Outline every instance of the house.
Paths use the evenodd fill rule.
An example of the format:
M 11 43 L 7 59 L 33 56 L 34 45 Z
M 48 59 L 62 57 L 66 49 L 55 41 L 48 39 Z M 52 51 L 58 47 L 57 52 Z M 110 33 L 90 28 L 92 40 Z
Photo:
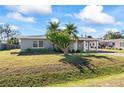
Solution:
M 119 48 L 124 49 L 124 39 L 112 39 L 108 40 L 100 40 L 100 42 L 99 42 L 101 46 L 103 46 L 105 48 L 109 47 L 114 48 Z
M 37 36 L 22 36 L 18 37 L 19 39 L 21 50 L 22 51 L 23 51 L 30 48 L 31 49 L 46 48 L 53 48 L 53 46 L 52 42 L 48 41 L 46 37 L 44 35 L 41 35 Z M 72 40 L 72 41 L 69 48 L 71 51 L 72 49 L 77 50 L 83 51 L 90 50 L 97 50 L 98 48 L 98 39 L 91 38 L 87 38 L 79 37 L 79 39 L 77 40 Z

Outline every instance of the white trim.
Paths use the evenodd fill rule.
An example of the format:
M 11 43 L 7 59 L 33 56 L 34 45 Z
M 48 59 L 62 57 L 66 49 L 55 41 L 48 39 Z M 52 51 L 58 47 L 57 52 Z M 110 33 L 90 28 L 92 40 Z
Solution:
M 74 44 L 74 48 L 76 52 L 78 48 L 78 40 L 76 40 Z
M 83 41 L 83 50 L 85 53 L 86 49 L 86 41 Z
M 96 52 L 98 49 L 98 45 L 99 45 L 98 41 L 96 41 Z

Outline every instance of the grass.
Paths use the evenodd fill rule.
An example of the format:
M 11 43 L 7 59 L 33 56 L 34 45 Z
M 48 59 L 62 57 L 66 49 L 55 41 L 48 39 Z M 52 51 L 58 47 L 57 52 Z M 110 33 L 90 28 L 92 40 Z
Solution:
M 74 81 L 91 79 L 91 81 L 98 77 L 103 77 L 107 75 L 119 74 L 124 72 L 124 59 L 123 57 L 119 57 L 101 54 L 89 53 L 84 53 L 76 55 L 71 55 L 65 56 L 62 54 L 55 54 L 37 55 L 33 55 L 19 56 L 15 54 L 10 54 L 10 52 L 16 51 L 20 51 L 18 50 L 9 50 L 5 51 L 0 51 L 0 86 L 49 86 L 58 84 L 68 82 Z M 77 83 L 77 87 L 78 86 L 77 82 L 76 84 L 75 82 L 75 87 Z
M 15 51 L 20 51 L 18 50 L 10 50 L 12 51 L 6 50 L 8 51 L 0 51 L 0 68 L 17 68 L 31 66 L 36 66 L 41 65 L 39 66 L 50 64 L 61 64 L 57 61 L 63 57 L 61 56 L 57 56 L 53 54 L 49 55 L 51 54 L 47 55 L 36 55 L 24 56 L 20 56 L 12 54 L 10 54 L 10 52 Z
M 104 86 L 104 83 L 107 82 L 107 83 L 112 80 L 114 80 L 114 81 L 118 79 L 122 79 L 123 78 L 123 80 L 120 81 L 122 82 L 117 82 L 119 83 L 124 82 L 123 81 L 124 79 L 124 73 L 119 73 L 121 74 L 117 74 L 102 76 L 94 78 L 86 79 L 85 80 L 83 79 L 81 80 L 71 81 L 64 83 L 50 85 L 48 86 L 56 87 L 54 86 L 58 87 L 56 86 L 60 87 L 64 87 L 62 86 L 67 87 L 76 87 L 76 86 L 80 87 L 93 86 L 91 87 L 98 86 Z M 115 86 L 116 84 L 112 85 L 110 86 Z M 124 86 L 124 85 L 121 85 L 119 84 L 119 86 Z

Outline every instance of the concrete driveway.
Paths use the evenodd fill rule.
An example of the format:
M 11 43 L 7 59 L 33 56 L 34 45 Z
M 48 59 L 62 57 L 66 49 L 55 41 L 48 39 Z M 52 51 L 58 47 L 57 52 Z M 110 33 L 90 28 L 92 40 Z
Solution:
M 97 54 L 104 54 L 108 55 L 117 56 L 124 57 L 124 54 L 122 53 L 100 53 L 100 52 Z

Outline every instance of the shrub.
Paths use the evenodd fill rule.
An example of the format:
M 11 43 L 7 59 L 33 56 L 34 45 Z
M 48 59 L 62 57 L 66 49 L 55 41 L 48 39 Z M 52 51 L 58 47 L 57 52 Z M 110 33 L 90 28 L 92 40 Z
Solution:
M 74 53 L 76 52 L 73 48 L 71 52 Z
M 19 54 L 19 52 L 10 52 L 10 54 Z
M 72 53 L 72 51 L 70 50 L 67 51 L 70 53 Z
M 114 48 L 110 48 L 113 50 L 114 50 Z
M 34 52 L 33 51 L 33 50 L 29 48 L 24 51 L 28 53 Z
M 108 49 L 111 50 L 110 46 Z
M 76 49 L 76 53 L 80 53 L 82 51 L 78 49 L 77 51 Z
M 53 48 L 53 51 L 58 53 L 62 53 L 63 51 L 59 48 Z
M 107 49 L 108 49 L 108 47 L 104 48 Z
M 124 50 L 121 48 L 119 48 L 119 50 Z
M 48 49 L 44 48 L 40 49 L 31 49 L 29 48 L 27 49 L 23 52 L 19 53 L 22 54 L 42 54 L 49 53 L 53 53 L 53 49 L 49 48 Z

